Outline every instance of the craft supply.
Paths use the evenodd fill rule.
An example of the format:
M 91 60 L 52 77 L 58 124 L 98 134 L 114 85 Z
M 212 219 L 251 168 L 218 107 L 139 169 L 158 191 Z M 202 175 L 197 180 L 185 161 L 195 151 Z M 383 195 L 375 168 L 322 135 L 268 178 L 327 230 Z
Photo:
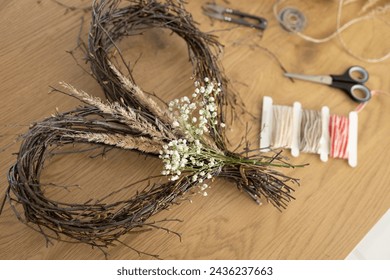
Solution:
M 298 36 L 306 41 L 314 43 L 322 43 L 327 42 L 336 37 L 338 38 L 342 46 L 347 53 L 355 58 L 365 62 L 374 63 L 380 62 L 386 60 L 390 58 L 390 53 L 389 50 L 386 54 L 376 58 L 367 58 L 357 54 L 349 48 L 341 35 L 345 30 L 358 23 L 376 18 L 378 16 L 390 12 L 390 4 L 386 4 L 378 7 L 374 9 L 370 12 L 365 15 L 360 16 L 353 19 L 341 25 L 342 12 L 343 6 L 347 4 L 345 0 L 338 1 L 338 5 L 336 23 L 336 30 L 329 35 L 321 38 L 317 38 L 304 34 L 299 31 L 294 33 Z M 275 17 L 283 27 L 280 17 L 280 13 L 278 10 L 279 5 L 286 0 L 276 0 L 273 6 L 273 11 Z M 361 10 L 365 13 L 368 7 L 366 4 Z M 385 23 L 389 23 L 385 21 Z
M 369 76 L 368 72 L 363 67 L 359 66 L 353 66 L 348 68 L 344 74 L 340 75 L 309 75 L 289 73 L 284 73 L 284 76 L 291 78 L 303 80 L 328 85 L 332 87 L 340 89 L 347 93 L 350 98 L 359 103 L 363 103 L 369 101 L 371 97 L 371 90 L 367 88 L 364 84 L 368 80 Z
M 251 27 L 262 30 L 266 30 L 268 22 L 265 18 L 253 15 L 236 10 L 220 6 L 213 3 L 208 3 L 202 7 L 204 14 L 208 16 L 216 19 L 234 23 L 245 26 Z
M 263 101 L 263 107 L 260 140 L 260 149 L 263 151 L 270 151 L 271 149 L 284 148 L 291 149 L 291 154 L 295 157 L 299 156 L 300 152 L 319 154 L 322 161 L 326 162 L 329 157 L 347 159 L 350 166 L 354 168 L 357 164 L 357 144 L 358 120 L 356 111 L 350 112 L 348 118 L 344 116 L 330 115 L 328 107 L 324 106 L 321 111 L 302 109 L 300 102 L 295 102 L 292 107 L 277 105 L 273 105 L 273 101 L 271 97 L 264 96 Z
M 306 18 L 303 13 L 299 10 L 295 8 L 291 7 L 285 7 L 279 12 L 278 16 L 279 22 L 284 29 L 290 32 L 301 32 L 304 28 L 306 24 Z

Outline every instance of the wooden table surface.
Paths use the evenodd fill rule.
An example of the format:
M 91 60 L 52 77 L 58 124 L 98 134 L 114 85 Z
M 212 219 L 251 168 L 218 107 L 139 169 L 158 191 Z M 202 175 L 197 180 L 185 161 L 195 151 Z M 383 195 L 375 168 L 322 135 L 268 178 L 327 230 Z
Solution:
M 267 203 L 259 207 L 246 195 L 239 192 L 233 184 L 222 180 L 215 181 L 206 198 L 199 195 L 191 197 L 192 203 L 186 202 L 158 214 L 156 220 L 166 217 L 181 219 L 182 223 L 169 223 L 169 228 L 182 234 L 182 242 L 173 234 L 157 231 L 124 236 L 121 241 L 140 250 L 159 255 L 165 259 L 343 259 L 390 207 L 390 165 L 389 116 L 390 96 L 383 94 L 374 97 L 359 115 L 358 167 L 350 168 L 345 160 L 332 159 L 323 164 L 317 155 L 302 154 L 299 158 L 290 158 L 292 164 L 311 163 L 307 167 L 282 171 L 302 180 L 294 195 L 296 199 L 281 213 Z M 270 24 L 264 33 L 245 27 L 235 28 L 227 22 L 213 22 L 201 13 L 202 1 L 190 1 L 187 7 L 204 32 L 213 31 L 225 47 L 221 60 L 230 82 L 245 104 L 248 114 L 243 115 L 228 128 L 233 147 L 244 134 L 246 123 L 251 127 L 250 138 L 254 147 L 258 145 L 261 115 L 262 97 L 269 94 L 276 104 L 291 106 L 294 101 L 301 101 L 303 108 L 317 110 L 326 104 L 334 114 L 343 115 L 355 109 L 356 104 L 340 91 L 325 86 L 286 79 L 271 52 L 288 71 L 315 74 L 342 73 L 349 65 L 362 65 L 371 73 L 367 86 L 390 92 L 390 59 L 379 63 L 367 63 L 350 56 L 336 38 L 322 44 L 310 43 L 282 29 L 272 13 L 272 1 L 242 1 L 222 4 L 267 18 Z M 49 94 L 49 86 L 64 80 L 96 96 L 103 96 L 98 84 L 78 67 L 67 51 L 75 47 L 82 16 L 85 22 L 84 39 L 90 16 L 81 9 L 90 5 L 90 0 L 64 0 L 60 3 L 80 8 L 75 10 L 67 9 L 54 1 L 16 1 L 6 0 L 0 2 L 0 103 L 0 178 L 1 196 L 5 192 L 7 185 L 6 172 L 13 162 L 20 143 L 13 143 L 17 136 L 27 131 L 29 124 L 52 114 L 57 110 L 64 111 L 79 105 L 77 100 L 57 93 Z M 43 181 L 64 184 L 79 184 L 82 188 L 56 195 L 70 201 L 91 197 L 98 198 L 110 191 L 161 169 L 161 163 L 129 151 L 113 150 L 104 157 L 91 158 L 83 154 L 58 156 L 49 161 L 43 175 Z M 185 44 L 176 36 L 162 30 L 150 30 L 140 37 L 127 39 L 123 47 L 127 58 L 132 61 L 142 55 L 134 70 L 137 83 L 146 90 L 155 92 L 166 101 L 192 92 L 191 71 Z M 0 259 L 104 259 L 102 252 L 85 245 L 57 242 L 47 247 L 43 237 L 18 221 L 7 203 L 0 218 Z M 341 35 L 352 52 L 365 57 L 379 57 L 390 51 L 390 25 L 384 21 L 388 14 L 377 19 L 360 22 L 347 30 Z M 334 31 L 336 24 L 337 1 L 296 1 L 290 0 L 281 5 L 295 6 L 304 12 L 307 18 L 306 34 L 322 37 Z M 145 259 L 123 245 L 108 249 L 110 259 Z M 356 1 L 344 7 L 343 22 L 355 17 L 365 1 Z

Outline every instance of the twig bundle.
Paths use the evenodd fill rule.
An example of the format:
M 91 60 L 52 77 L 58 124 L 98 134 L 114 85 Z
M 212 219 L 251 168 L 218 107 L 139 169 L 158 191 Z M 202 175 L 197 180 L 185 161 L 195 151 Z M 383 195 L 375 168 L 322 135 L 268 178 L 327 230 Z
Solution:
M 63 235 L 69 237 L 68 241 L 85 243 L 103 249 L 114 244 L 124 234 L 141 229 L 150 228 L 166 229 L 158 223 L 147 221 L 151 216 L 171 206 L 202 181 L 214 176 L 226 178 L 233 181 L 259 203 L 262 196 L 279 209 L 285 208 L 293 190 L 288 184 L 299 182 L 271 168 L 274 166 L 293 167 L 283 161 L 278 152 L 270 157 L 264 155 L 254 157 L 250 150 L 240 155 L 227 150 L 223 127 L 227 96 L 226 85 L 227 81 L 218 65 L 217 54 L 221 47 L 213 36 L 203 33 L 196 27 L 190 14 L 185 10 L 181 1 L 168 0 L 163 3 L 152 0 L 131 0 L 127 6 L 120 8 L 118 0 L 93 1 L 92 19 L 87 46 L 81 45 L 84 49 L 94 77 L 103 89 L 109 102 L 104 102 L 63 82 L 65 90 L 53 89 L 74 97 L 83 102 L 84 106 L 66 113 L 60 113 L 35 124 L 26 134 L 20 148 L 16 163 L 11 167 L 8 175 L 9 185 L 4 202 L 8 200 L 18 219 L 44 235 L 49 243 L 52 238 L 60 240 Z M 180 175 L 180 170 L 176 169 L 177 178 L 161 183 L 149 184 L 132 197 L 112 203 L 105 202 L 114 192 L 97 201 L 80 204 L 55 201 L 45 196 L 40 178 L 41 172 L 48 154 L 59 146 L 78 143 L 90 143 L 138 151 L 143 154 L 163 157 L 163 149 L 166 153 L 165 162 L 169 157 L 173 143 L 186 143 L 186 133 L 184 129 L 175 126 L 175 116 L 166 106 L 138 87 L 131 74 L 131 69 L 126 63 L 116 43 L 123 37 L 140 33 L 147 28 L 168 28 L 185 40 L 188 46 L 189 56 L 193 66 L 194 80 L 201 81 L 206 77 L 212 77 L 217 84 L 222 83 L 221 93 L 211 97 L 216 106 L 212 108 L 213 125 L 209 126 L 208 134 L 199 138 L 197 145 L 203 145 L 204 150 L 218 157 L 216 166 L 210 168 L 191 166 Z M 126 76 L 112 63 L 112 50 L 116 50 L 128 71 Z M 24 217 L 19 212 L 15 204 L 22 204 L 24 212 Z M 211 164 L 207 157 L 203 162 L 192 159 L 193 162 Z

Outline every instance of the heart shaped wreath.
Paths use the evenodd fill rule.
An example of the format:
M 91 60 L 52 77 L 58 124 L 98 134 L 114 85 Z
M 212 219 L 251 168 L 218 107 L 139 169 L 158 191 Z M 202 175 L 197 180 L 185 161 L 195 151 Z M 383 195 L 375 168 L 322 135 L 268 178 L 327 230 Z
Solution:
M 263 197 L 279 209 L 283 209 L 292 198 L 290 184 L 299 182 L 277 171 L 272 167 L 293 167 L 282 159 L 278 152 L 269 156 L 248 151 L 241 154 L 231 152 L 227 148 L 224 130 L 225 115 L 224 111 L 228 105 L 227 81 L 218 64 L 217 55 L 222 48 L 214 36 L 201 32 L 195 25 L 190 13 L 185 10 L 182 0 L 168 0 L 162 3 L 152 0 L 131 0 L 127 6 L 121 6 L 118 0 L 93 1 L 92 17 L 87 44 L 81 44 L 91 68 L 93 76 L 103 89 L 108 101 L 103 101 L 63 82 L 64 90 L 54 89 L 79 99 L 85 105 L 69 112 L 60 113 L 34 124 L 24 136 L 15 164 L 11 167 L 8 176 L 9 184 L 3 204 L 8 201 L 19 220 L 43 234 L 49 243 L 52 238 L 60 240 L 66 235 L 73 242 L 85 243 L 103 249 L 114 244 L 122 235 L 141 228 L 158 227 L 155 223 L 147 222 L 150 217 L 176 203 L 191 190 L 198 186 L 204 194 L 207 180 L 217 176 L 234 181 L 239 189 L 244 191 L 257 202 Z M 164 164 L 162 174 L 168 176 L 166 181 L 147 185 L 133 196 L 113 203 L 104 202 L 110 194 L 98 201 L 79 204 L 64 203 L 46 197 L 40 177 L 47 156 L 54 148 L 75 143 L 87 143 L 133 150 L 155 157 L 159 156 Z M 180 36 L 187 44 L 196 87 L 191 98 L 183 97 L 166 104 L 141 89 L 136 83 L 116 43 L 124 37 L 139 34 L 150 28 L 166 28 Z M 119 66 L 113 63 L 114 50 L 127 69 L 127 75 L 123 74 Z M 16 205 L 23 205 L 24 215 L 20 214 Z

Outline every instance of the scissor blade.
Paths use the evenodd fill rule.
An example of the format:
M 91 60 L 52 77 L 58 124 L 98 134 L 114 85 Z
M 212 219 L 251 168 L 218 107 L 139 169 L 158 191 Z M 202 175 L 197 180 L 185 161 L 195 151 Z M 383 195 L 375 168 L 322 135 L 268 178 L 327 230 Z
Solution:
M 332 83 L 332 78 L 331 76 L 317 75 L 308 75 L 289 73 L 284 73 L 284 76 L 295 79 L 298 79 L 312 82 L 324 84 L 329 85 L 333 84 Z

